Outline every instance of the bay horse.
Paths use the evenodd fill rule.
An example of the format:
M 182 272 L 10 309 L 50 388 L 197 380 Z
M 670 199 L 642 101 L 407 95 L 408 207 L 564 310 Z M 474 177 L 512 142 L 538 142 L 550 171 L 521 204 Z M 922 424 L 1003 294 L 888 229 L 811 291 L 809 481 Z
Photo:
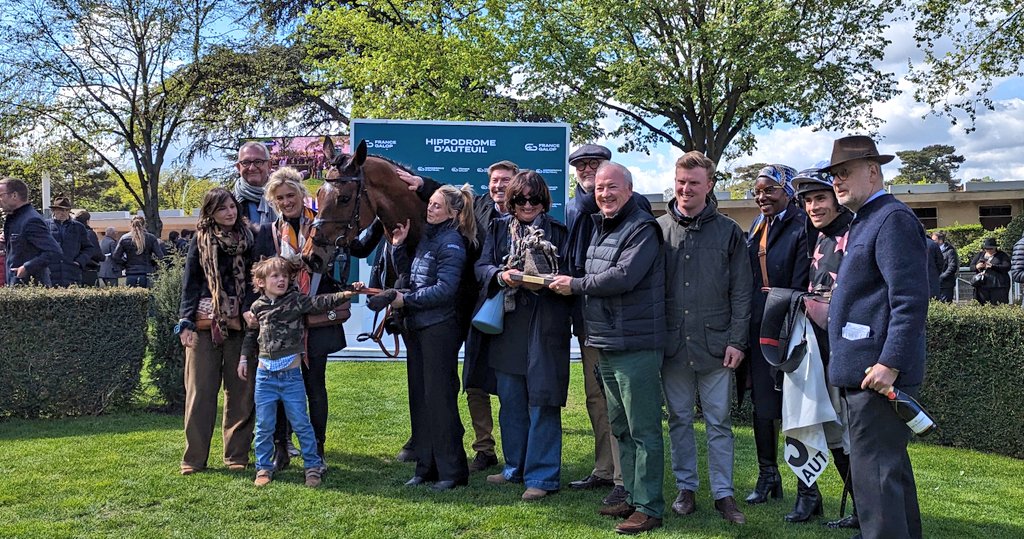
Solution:
M 366 141 L 361 141 L 353 154 L 336 153 L 334 144 L 330 137 L 325 137 L 323 149 L 327 165 L 324 182 L 316 194 L 318 213 L 311 226 L 309 239 L 302 250 L 302 259 L 312 272 L 322 272 L 330 260 L 340 252 L 347 254 L 352 241 L 377 218 L 381 220 L 386 238 L 390 241 L 393 231 L 399 223 L 404 224 L 408 219 L 410 227 L 405 245 L 411 257 L 422 231 L 426 205 L 395 172 L 396 163 L 382 157 L 368 155 Z

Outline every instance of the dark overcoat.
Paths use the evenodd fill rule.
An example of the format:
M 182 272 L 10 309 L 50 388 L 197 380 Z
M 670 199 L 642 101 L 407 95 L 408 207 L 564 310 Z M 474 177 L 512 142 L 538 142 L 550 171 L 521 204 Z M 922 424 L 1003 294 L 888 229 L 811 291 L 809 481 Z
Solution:
M 499 335 L 486 335 L 474 329 L 470 330 L 463 372 L 464 386 L 471 387 L 477 384 L 490 393 L 496 393 L 492 376 L 487 372 L 496 367 L 490 363 L 493 358 L 504 372 L 525 375 L 530 406 L 562 406 L 566 405 L 569 377 L 569 346 L 572 297 L 558 295 L 545 287 L 535 293 L 522 288 L 516 294 L 516 309 L 505 314 L 504 331 Z M 507 216 L 490 221 L 482 253 L 475 267 L 476 278 L 482 285 L 476 308 L 503 289 L 498 283 L 498 274 L 502 268 L 510 246 L 509 224 L 514 217 Z M 562 223 L 542 213 L 535 222 L 544 230 L 544 237 L 558 248 L 559 273 L 565 275 L 571 273 L 567 262 L 568 230 Z
M 775 375 L 766 361 L 758 344 L 767 293 L 762 291 L 763 283 L 762 272 L 758 254 L 762 230 L 756 221 L 747 237 L 747 246 L 753 278 L 753 290 L 751 310 L 750 337 L 751 350 L 748 361 L 737 370 L 737 388 L 741 400 L 747 380 L 750 380 L 755 412 L 760 419 L 781 418 L 781 392 L 775 390 L 776 384 Z M 808 289 L 809 275 L 808 244 L 806 226 L 807 215 L 802 208 L 790 203 L 782 217 L 769 227 L 766 262 L 769 286 L 794 289 L 804 291 Z

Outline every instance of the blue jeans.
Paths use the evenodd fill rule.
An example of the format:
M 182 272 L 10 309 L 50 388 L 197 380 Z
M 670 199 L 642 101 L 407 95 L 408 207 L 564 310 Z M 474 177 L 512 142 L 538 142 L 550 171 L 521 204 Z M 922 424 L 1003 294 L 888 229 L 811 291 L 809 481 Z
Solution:
M 139 275 L 134 274 L 132 275 L 126 275 L 126 287 L 135 287 L 148 288 L 149 285 L 148 276 L 147 274 L 143 274 Z
M 509 374 L 496 370 L 497 390 L 500 402 L 499 419 L 505 464 L 503 474 L 506 479 L 517 482 L 523 481 L 528 488 L 537 488 L 547 491 L 559 491 L 562 441 L 560 406 L 530 406 L 525 376 Z
M 316 441 L 307 411 L 305 389 L 300 368 L 293 368 L 273 373 L 260 367 L 256 371 L 255 400 L 256 419 L 255 434 L 256 470 L 273 470 L 273 460 L 274 448 L 273 437 L 276 426 L 278 401 L 283 404 L 287 418 L 298 438 L 304 463 L 306 469 L 323 466 L 317 451 Z

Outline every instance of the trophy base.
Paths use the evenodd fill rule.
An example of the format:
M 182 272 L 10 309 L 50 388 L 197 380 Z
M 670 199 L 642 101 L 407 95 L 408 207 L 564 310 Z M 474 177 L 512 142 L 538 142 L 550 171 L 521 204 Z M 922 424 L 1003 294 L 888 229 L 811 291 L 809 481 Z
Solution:
M 554 276 L 548 276 L 532 275 L 517 273 L 511 273 L 512 280 L 528 283 L 547 286 L 554 282 Z

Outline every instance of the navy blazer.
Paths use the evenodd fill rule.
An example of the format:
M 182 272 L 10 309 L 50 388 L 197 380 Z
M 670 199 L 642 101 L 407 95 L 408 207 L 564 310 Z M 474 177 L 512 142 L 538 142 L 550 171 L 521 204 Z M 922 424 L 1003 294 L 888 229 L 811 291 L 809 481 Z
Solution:
M 31 204 L 26 204 L 7 215 L 4 230 L 7 251 L 5 269 L 8 284 L 27 283 L 30 278 L 49 287 L 51 283 L 49 267 L 60 259 L 60 247 L 54 239 L 47 224 Z M 24 265 L 28 278 L 16 279 L 13 270 Z
M 929 260 L 924 232 L 917 218 L 909 208 L 890 194 L 884 194 L 862 207 L 852 222 L 845 255 L 839 271 L 829 310 L 829 341 L 832 348 L 829 369 L 829 379 L 836 387 L 859 388 L 867 369 L 876 363 L 900 370 L 895 386 L 914 386 L 922 383 L 925 370 L 925 330 L 929 296 L 928 266 Z

